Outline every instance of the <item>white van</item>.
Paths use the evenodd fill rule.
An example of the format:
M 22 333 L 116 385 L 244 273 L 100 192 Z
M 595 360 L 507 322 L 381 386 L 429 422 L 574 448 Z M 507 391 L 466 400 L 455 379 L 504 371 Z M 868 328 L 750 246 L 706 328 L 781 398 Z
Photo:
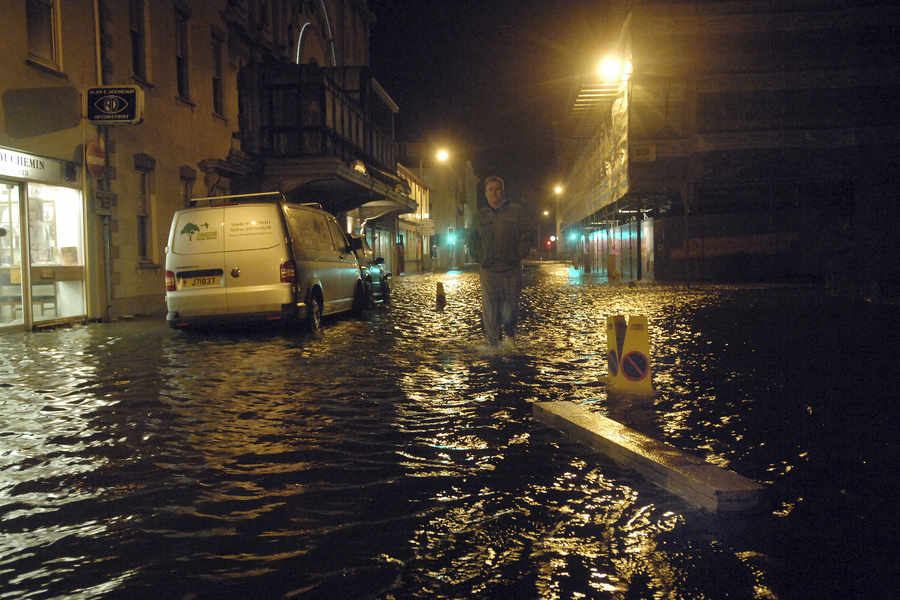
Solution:
M 360 279 L 360 269 L 350 241 L 333 216 L 316 204 L 288 203 L 280 192 L 222 196 L 192 199 L 190 208 L 179 210 L 174 215 L 166 248 L 166 287 L 167 321 L 171 327 L 177 328 L 217 321 L 258 319 L 276 321 L 304 320 L 312 331 L 319 332 L 322 316 L 363 306 L 365 289 Z

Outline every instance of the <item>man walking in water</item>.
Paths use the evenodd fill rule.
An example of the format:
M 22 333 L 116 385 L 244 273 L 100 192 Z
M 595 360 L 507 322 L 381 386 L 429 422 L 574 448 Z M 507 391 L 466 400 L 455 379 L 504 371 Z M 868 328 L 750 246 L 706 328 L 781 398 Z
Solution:
M 482 320 L 487 343 L 494 347 L 500 343 L 501 334 L 505 335 L 504 343 L 510 345 L 514 343 L 519 312 L 519 300 L 522 284 L 521 259 L 527 255 L 528 249 L 527 230 L 523 221 L 524 214 L 521 205 L 504 199 L 504 180 L 498 176 L 490 176 L 485 179 L 485 197 L 488 205 L 480 207 L 478 223 L 474 230 L 472 245 L 479 263 L 483 307 Z

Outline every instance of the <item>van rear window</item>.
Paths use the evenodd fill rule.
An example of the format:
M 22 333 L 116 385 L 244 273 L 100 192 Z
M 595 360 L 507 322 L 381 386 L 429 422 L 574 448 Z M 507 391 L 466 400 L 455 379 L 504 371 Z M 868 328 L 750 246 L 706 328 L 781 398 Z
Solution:
M 279 244 L 283 238 L 280 218 L 277 205 L 273 204 L 247 205 L 230 206 L 225 209 L 225 229 L 226 251 L 234 251 L 270 248 Z
M 323 251 L 331 251 L 332 244 L 325 217 L 317 211 L 288 206 L 285 212 L 293 241 L 295 253 L 299 256 L 313 256 Z
M 176 217 L 172 241 L 173 251 L 178 254 L 195 254 L 215 252 L 221 252 L 224 248 L 223 225 L 223 208 L 205 208 L 203 209 L 187 210 L 176 213 Z

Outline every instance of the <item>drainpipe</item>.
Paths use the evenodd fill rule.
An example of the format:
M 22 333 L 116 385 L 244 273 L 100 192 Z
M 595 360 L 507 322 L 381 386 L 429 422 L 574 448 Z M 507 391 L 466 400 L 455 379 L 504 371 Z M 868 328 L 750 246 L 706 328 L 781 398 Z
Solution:
M 105 300 L 103 311 L 103 321 L 108 323 L 111 319 L 112 284 L 111 243 L 111 215 L 102 215 L 103 252 Z M 100 24 L 100 13 L 99 0 L 93 0 L 93 11 L 95 38 L 95 53 L 97 86 L 103 86 L 103 81 Z M 97 188 L 101 186 L 103 180 L 103 191 L 107 191 L 105 180 L 109 168 L 108 143 L 108 130 L 104 126 L 103 131 L 104 167 L 104 179 L 96 182 Z M 87 168 L 85 163 L 82 168 Z

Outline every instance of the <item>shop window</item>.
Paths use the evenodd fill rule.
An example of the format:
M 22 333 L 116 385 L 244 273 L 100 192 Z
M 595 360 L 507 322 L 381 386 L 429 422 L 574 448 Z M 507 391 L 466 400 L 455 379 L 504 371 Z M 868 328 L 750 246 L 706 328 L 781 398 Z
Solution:
M 58 0 L 27 0 L 26 7 L 26 13 L 29 53 L 31 58 L 40 63 L 61 70 L 59 39 L 59 11 Z
M 32 314 L 35 322 L 82 315 L 85 311 L 83 277 L 84 254 L 83 237 L 83 205 L 80 192 L 74 189 L 34 183 L 28 183 L 27 215 L 30 263 L 32 268 L 31 284 Z M 33 267 L 52 267 L 34 269 Z
M 146 26 L 146 0 L 130 0 L 130 32 L 132 63 L 132 75 L 144 81 L 148 80 L 146 43 L 147 45 Z
M 189 78 L 189 20 L 190 16 L 189 12 L 181 8 L 176 8 L 175 15 L 175 47 L 177 90 L 178 97 L 185 100 L 190 99 Z
M 21 278 L 21 270 L 22 240 L 20 228 L 20 209 L 19 186 L 0 182 L 0 327 L 23 323 L 23 312 Z
M 12 184 L 0 183 L 0 267 L 16 266 L 20 264 L 21 252 L 21 237 L 20 232 L 18 187 Z

